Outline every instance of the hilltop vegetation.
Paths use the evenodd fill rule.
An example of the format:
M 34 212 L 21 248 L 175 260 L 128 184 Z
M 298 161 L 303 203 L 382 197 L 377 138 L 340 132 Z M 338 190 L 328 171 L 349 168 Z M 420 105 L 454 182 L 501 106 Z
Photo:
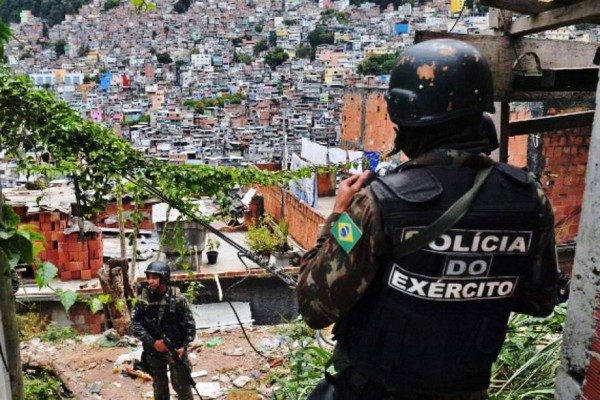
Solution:
M 49 27 L 59 24 L 63 21 L 66 14 L 76 14 L 82 5 L 89 3 L 91 0 L 4 0 L 0 0 L 0 19 L 6 23 L 13 22 L 20 22 L 20 12 L 23 10 L 31 10 L 34 16 L 43 18 Z

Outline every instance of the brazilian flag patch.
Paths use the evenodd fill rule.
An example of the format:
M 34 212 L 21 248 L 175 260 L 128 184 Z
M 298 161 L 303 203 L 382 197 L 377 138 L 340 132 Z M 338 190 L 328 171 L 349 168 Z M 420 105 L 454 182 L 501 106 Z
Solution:
M 349 253 L 358 241 L 362 235 L 362 232 L 346 212 L 343 212 L 336 222 L 332 225 L 331 232 L 334 237 L 347 254 Z

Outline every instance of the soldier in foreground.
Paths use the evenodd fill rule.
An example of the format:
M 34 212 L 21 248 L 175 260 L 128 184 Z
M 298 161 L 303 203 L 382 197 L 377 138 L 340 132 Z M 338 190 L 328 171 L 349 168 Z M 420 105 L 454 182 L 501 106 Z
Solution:
M 131 327 L 131 334 L 143 342 L 143 349 L 142 361 L 153 380 L 154 400 L 170 400 L 167 369 L 170 370 L 171 382 L 180 400 L 192 400 L 192 390 L 190 374 L 190 363 L 187 356 L 187 347 L 195 338 L 196 332 L 194 319 L 188 303 L 177 287 L 167 286 L 170 279 L 170 268 L 163 262 L 151 262 L 145 272 L 148 282 L 148 287 L 143 288 L 135 307 Z M 177 357 L 171 355 L 168 347 L 177 353 Z
M 340 183 L 333 212 L 328 218 L 315 247 L 302 258 L 297 293 L 300 310 L 309 326 L 319 329 L 335 323 L 334 334 L 337 341 L 333 359 L 337 375 L 327 375 L 308 399 L 486 400 L 492 365 L 501 349 L 505 337 L 509 315 L 513 311 L 540 317 L 551 314 L 556 300 L 557 261 L 555 250 L 552 209 L 539 183 L 525 171 L 492 160 L 484 154 L 490 152 L 490 142 L 481 122 L 483 112 L 494 112 L 491 74 L 487 62 L 473 46 L 456 40 L 440 39 L 417 44 L 401 55 L 391 74 L 389 89 L 386 95 L 389 116 L 396 127 L 395 152 L 402 150 L 411 160 L 401 165 L 392 174 L 374 179 L 367 173 L 350 177 Z

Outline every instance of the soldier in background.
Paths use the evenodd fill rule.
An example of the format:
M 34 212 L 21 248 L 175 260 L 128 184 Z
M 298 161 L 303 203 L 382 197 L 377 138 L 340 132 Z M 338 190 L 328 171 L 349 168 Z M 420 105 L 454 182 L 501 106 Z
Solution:
M 318 329 L 335 323 L 334 334 L 337 341 L 332 360 L 337 372 L 320 383 L 308 399 L 486 400 L 492 365 L 500 351 L 505 337 L 509 315 L 513 311 L 540 317 L 551 314 L 556 300 L 557 261 L 555 249 L 552 210 L 540 184 L 523 170 L 493 161 L 485 154 L 492 150 L 489 131 L 482 126 L 482 112 L 494 112 L 491 74 L 486 61 L 475 47 L 457 40 L 439 39 L 416 44 L 400 56 L 392 72 L 386 97 L 389 115 L 396 128 L 395 153 L 401 150 L 412 159 L 384 177 L 374 177 L 368 173 L 351 177 L 340 183 L 333 211 L 327 220 L 315 247 L 301 258 L 297 294 L 300 311 L 309 326 Z M 463 216 L 454 218 L 450 228 L 438 229 L 417 247 L 406 251 L 408 239 L 418 237 L 467 192 L 476 192 Z
M 192 400 L 192 388 L 188 381 L 189 370 L 180 364 L 176 363 L 170 355 L 163 339 L 162 335 L 166 336 L 174 346 L 181 360 L 191 368 L 187 353 L 187 346 L 195 339 L 196 333 L 195 322 L 187 300 L 181 293 L 178 287 L 168 286 L 170 278 L 170 268 L 163 262 L 151 262 L 145 271 L 148 281 L 148 287 L 143 288 L 134 309 L 131 328 L 132 335 L 142 341 L 143 347 L 142 363 L 153 379 L 154 400 L 170 400 L 167 369 L 170 370 L 171 383 L 180 400 Z

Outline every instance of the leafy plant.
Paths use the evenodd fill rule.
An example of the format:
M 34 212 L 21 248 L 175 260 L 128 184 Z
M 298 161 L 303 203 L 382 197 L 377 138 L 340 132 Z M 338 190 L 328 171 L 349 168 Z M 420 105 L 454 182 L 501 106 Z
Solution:
M 60 380 L 54 376 L 42 371 L 39 373 L 33 373 L 28 371 L 23 375 L 24 393 L 24 398 L 28 400 L 63 400 L 67 398 L 73 398 L 71 397 L 66 397 L 63 392 Z
M 523 399 L 550 400 L 554 398 L 554 383 L 559 362 L 560 350 L 562 343 L 562 328 L 564 324 L 566 312 L 566 304 L 561 304 L 555 308 L 554 313 L 546 319 L 532 317 L 521 314 L 513 314 L 509 321 L 508 334 L 502 350 L 493 368 L 490 400 L 512 400 Z
M 306 399 L 316 385 L 323 378 L 327 362 L 331 356 L 330 351 L 319 346 L 315 338 L 314 331 L 306 325 L 307 324 L 299 317 L 281 333 L 288 350 L 282 365 L 274 369 L 270 375 L 270 379 L 275 382 L 275 388 L 273 394 L 275 399 L 292 399 L 297 400 Z
M 46 330 L 40 335 L 40 339 L 43 341 L 56 343 L 57 342 L 61 342 L 68 339 L 73 339 L 77 337 L 77 332 L 69 327 L 58 327 L 55 322 L 51 322 L 48 326 Z
M 209 237 L 207 240 L 206 245 L 207 251 L 217 251 L 221 244 L 221 242 L 216 238 Z
M 186 289 L 185 296 L 190 303 L 192 303 L 196 300 L 198 296 L 197 291 L 198 293 L 199 289 L 203 287 L 202 283 L 198 281 L 191 281 L 188 285 Z
M 41 313 L 32 311 L 16 315 L 16 320 L 21 340 L 28 340 L 34 337 L 41 335 L 46 328 L 48 324 L 48 317 Z
M 278 252 L 284 252 L 289 251 L 291 247 L 287 238 L 288 234 L 288 224 L 284 221 L 277 223 L 269 216 L 265 216 L 256 224 L 250 225 L 245 239 L 246 243 L 253 252 L 263 255 L 268 255 L 275 251 Z
M 288 240 L 288 234 L 289 232 L 288 227 L 288 223 L 284 220 L 274 224 L 272 229 L 274 238 L 274 251 L 279 252 L 286 252 L 292 249 Z
M 255 224 L 249 226 L 247 234 L 245 238 L 246 243 L 252 252 L 262 255 L 269 255 L 273 252 L 275 245 L 275 240 L 268 225 L 264 223 L 264 219 Z

